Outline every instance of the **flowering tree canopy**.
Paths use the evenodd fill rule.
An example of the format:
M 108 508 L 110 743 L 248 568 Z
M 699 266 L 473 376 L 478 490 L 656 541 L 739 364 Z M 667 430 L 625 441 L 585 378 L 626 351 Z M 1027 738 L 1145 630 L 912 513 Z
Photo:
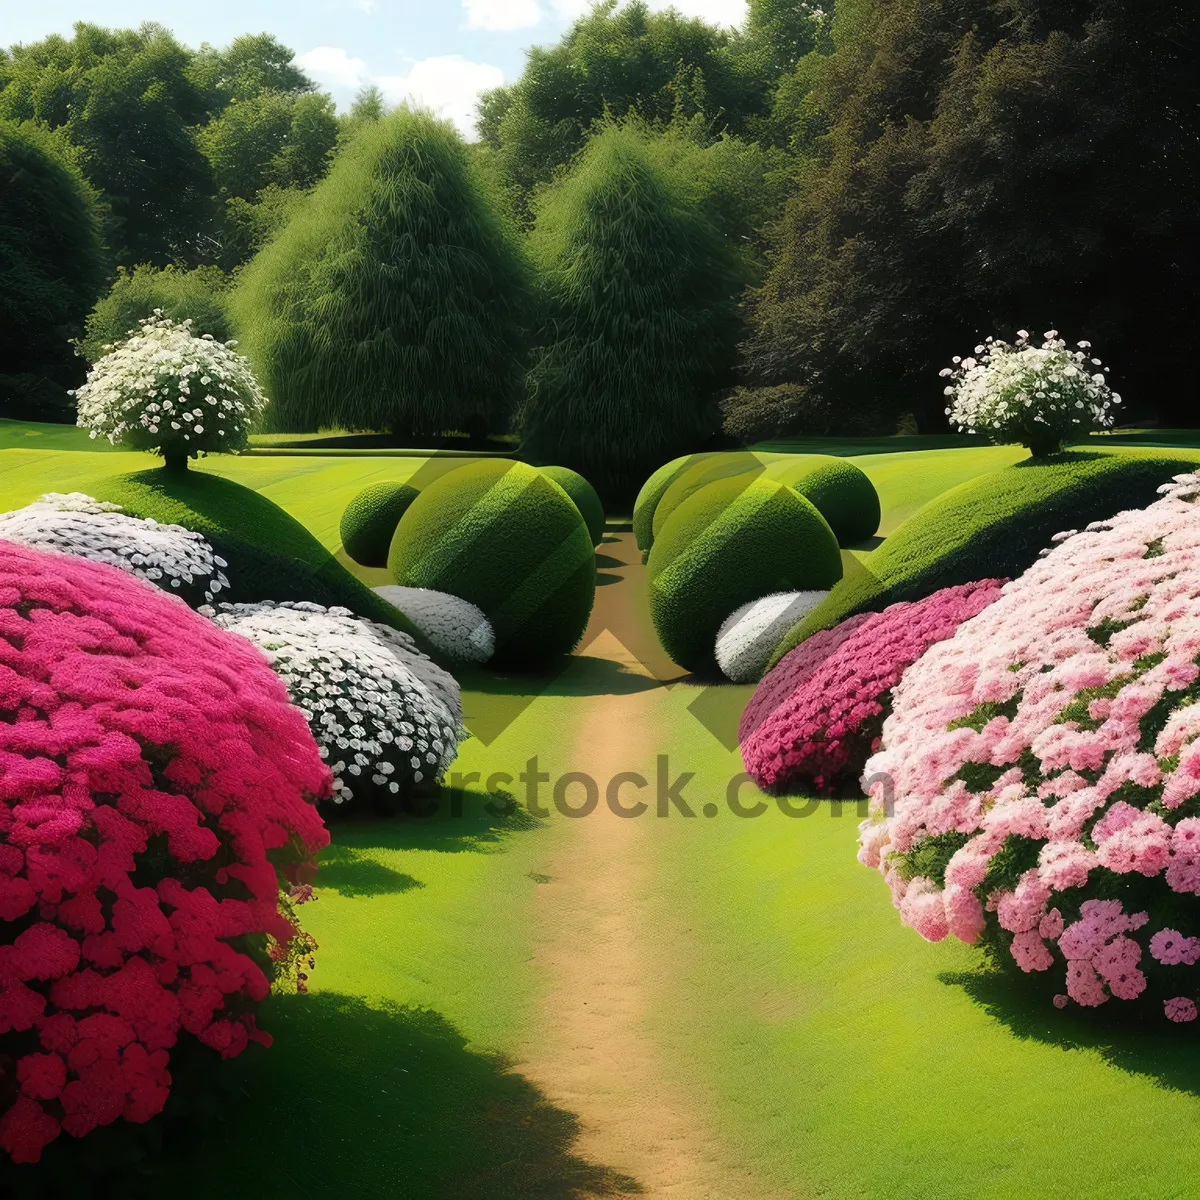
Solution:
M 331 779 L 302 717 L 258 652 L 146 584 L 108 566 L 0 541 L 0 917 L 6 928 L 0 951 L 0 1147 L 17 1162 L 37 1161 L 44 1146 L 64 1131 L 76 1138 L 119 1119 L 142 1123 L 161 1111 L 171 1085 L 170 1050 L 186 1034 L 228 1058 L 254 1040 L 269 1043 L 253 1015 L 280 963 L 292 965 L 298 944 L 307 950 L 285 894 L 328 837 L 314 802 L 330 793 Z
M 1094 357 L 1089 343 L 1081 340 L 1072 351 L 1056 330 L 1046 331 L 1041 348 L 1030 343 L 1028 331 L 1021 330 L 1014 345 L 990 337 L 975 347 L 974 356 L 954 359 L 954 367 L 942 369 L 941 376 L 950 380 L 944 391 L 950 402 L 945 411 L 953 424 L 971 433 L 984 432 L 997 442 L 1020 442 L 1038 457 L 1058 451 L 1067 437 L 1076 437 L 1113 424 L 1113 409 L 1121 403 L 1121 398 L 1109 388 L 1100 358 Z
M 189 321 L 175 322 L 156 310 L 154 315 L 139 322 L 139 329 L 114 346 L 90 369 L 86 382 L 76 393 L 79 426 L 88 429 L 92 438 L 104 437 L 111 443 L 159 453 L 169 462 L 186 464 L 187 458 L 203 451 L 227 452 L 242 449 L 248 444 L 248 431 L 266 407 L 267 399 L 255 379 L 247 360 L 233 349 L 235 342 L 221 343 L 210 336 L 196 337 Z
M 1070 535 L 1005 590 L 999 600 L 931 649 L 907 671 L 895 691 L 880 750 L 863 768 L 874 793 L 874 815 L 863 824 L 860 860 L 884 873 L 903 921 L 932 941 L 951 934 L 967 942 L 985 941 L 1027 973 L 1053 970 L 1066 982 L 1055 1003 L 1091 1006 L 1145 995 L 1173 1020 L 1194 1019 L 1200 986 L 1200 863 L 1200 482 L 1200 476 L 1179 476 L 1157 503 Z M 889 798 L 879 780 L 886 776 L 895 794 Z

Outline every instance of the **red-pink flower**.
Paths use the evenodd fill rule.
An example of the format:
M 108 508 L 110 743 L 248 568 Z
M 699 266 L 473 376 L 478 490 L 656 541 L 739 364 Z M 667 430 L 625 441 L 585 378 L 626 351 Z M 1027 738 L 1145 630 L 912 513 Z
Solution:
M 16 1161 L 31 1163 L 61 1130 L 77 1137 L 114 1120 L 145 1121 L 161 1110 L 170 1088 L 169 1054 L 181 1035 L 192 1035 L 227 1056 L 264 1037 L 254 1025 L 254 1005 L 269 987 L 261 968 L 248 953 L 251 939 L 265 934 L 287 946 L 298 933 L 279 903 L 286 874 L 329 842 L 314 802 L 330 793 L 330 779 L 304 719 L 261 654 L 247 642 L 218 630 L 180 601 L 109 566 L 0 543 L 0 919 L 26 925 L 11 942 L 0 946 L 0 1056 L 13 1058 L 17 1092 L 0 1115 L 0 1146 Z

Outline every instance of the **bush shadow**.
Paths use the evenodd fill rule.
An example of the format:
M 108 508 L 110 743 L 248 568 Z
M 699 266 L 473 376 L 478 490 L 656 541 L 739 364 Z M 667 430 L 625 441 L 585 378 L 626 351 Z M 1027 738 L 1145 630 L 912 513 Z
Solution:
M 384 894 L 396 894 L 423 887 L 422 882 L 407 874 L 394 870 L 343 839 L 340 830 L 335 830 L 336 840 L 322 851 L 318 860 L 317 886 L 321 889 L 329 888 L 348 898 L 368 897 Z
M 630 1196 L 642 1191 L 636 1181 L 607 1167 L 589 1162 L 574 1151 L 580 1125 L 575 1115 L 552 1104 L 502 1057 L 470 1049 L 462 1034 L 436 1011 L 381 1004 L 371 1006 L 354 997 L 323 991 L 306 996 L 275 996 L 262 1006 L 262 1023 L 276 1039 L 269 1052 L 244 1055 L 226 1065 L 236 1078 L 238 1101 L 220 1110 L 202 1131 L 191 1161 L 178 1161 L 165 1184 L 179 1196 L 342 1197 L 418 1200 L 576 1200 L 582 1197 Z
M 1088 1049 L 1096 1052 L 1108 1064 L 1130 1074 L 1149 1076 L 1166 1088 L 1200 1096 L 1200 1047 L 1177 1027 L 1164 1028 L 1160 1022 L 1141 1024 L 1133 1022 L 1114 1027 L 1111 1013 L 1100 1010 L 1084 1011 L 1075 1006 L 1060 1010 L 1052 1005 L 1050 993 L 1038 988 L 1031 991 L 1028 983 L 993 968 L 974 971 L 939 973 L 939 981 L 959 988 L 977 1005 L 1021 1040 L 1035 1040 L 1067 1050 Z

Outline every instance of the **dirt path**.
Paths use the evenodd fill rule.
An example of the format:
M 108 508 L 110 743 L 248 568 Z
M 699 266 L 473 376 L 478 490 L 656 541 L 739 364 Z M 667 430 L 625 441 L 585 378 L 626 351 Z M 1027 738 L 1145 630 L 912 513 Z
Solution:
M 663 689 L 652 687 L 627 694 L 590 697 L 571 763 L 572 770 L 588 773 L 599 784 L 600 804 L 592 815 L 571 822 L 544 868 L 551 881 L 538 888 L 539 935 L 532 963 L 548 984 L 538 1024 L 536 1048 L 519 1068 L 552 1100 L 578 1115 L 582 1126 L 577 1152 L 632 1176 L 641 1185 L 639 1195 L 674 1200 L 764 1200 L 768 1195 L 745 1167 L 728 1162 L 727 1149 L 711 1135 L 712 1103 L 691 1087 L 683 1094 L 647 1023 L 654 1005 L 672 1002 L 671 964 L 648 950 L 644 931 L 654 916 L 647 902 L 654 885 L 653 817 L 621 818 L 607 809 L 603 795 L 609 780 L 620 771 L 636 771 L 652 782 L 643 795 L 653 807 L 654 757 L 668 748 L 661 745 Z M 650 672 L 612 632 L 599 632 L 585 652 L 621 662 L 626 670 L 650 677 Z M 617 586 L 623 590 L 641 582 L 639 562 Z M 619 798 L 632 805 L 640 795 L 629 783 Z M 575 784 L 567 796 L 571 804 L 583 802 L 583 787 Z

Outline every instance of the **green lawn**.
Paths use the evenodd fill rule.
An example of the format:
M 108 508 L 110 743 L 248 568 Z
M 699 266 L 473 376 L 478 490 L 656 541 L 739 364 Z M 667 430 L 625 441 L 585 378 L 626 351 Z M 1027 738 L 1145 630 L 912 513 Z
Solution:
M 711 800 L 719 815 L 633 821 L 651 875 L 626 897 L 647 969 L 644 1023 L 675 1093 L 694 1098 L 694 1117 L 723 1161 L 749 1178 L 744 1195 L 915 1200 L 955 1197 L 1186 1197 L 1196 1192 L 1188 1165 L 1200 1152 L 1200 1051 L 1189 1031 L 1106 1032 L 1101 1021 L 1029 1005 L 958 942 L 929 945 L 901 925 L 879 876 L 855 861 L 855 807 L 812 802 L 801 818 L 772 808 L 756 819 L 735 819 L 723 804 L 727 782 L 741 771 L 731 734 L 748 688 L 654 687 L 598 652 L 575 659 L 559 678 L 504 679 L 473 671 L 464 693 L 469 722 L 487 734 L 464 745 L 456 770 L 518 774 L 533 754 L 551 775 L 580 768 L 580 749 L 617 731 L 640 744 L 625 767 L 650 773 L 657 752 L 694 777 L 686 791 L 693 811 Z M 155 1175 L 157 1195 L 255 1197 L 555 1200 L 634 1193 L 622 1156 L 586 1162 L 577 1145 L 580 1114 L 572 1103 L 550 1101 L 521 1069 L 547 1038 L 547 980 L 537 968 L 540 893 L 556 857 L 589 832 L 588 821 L 485 813 L 484 783 L 471 785 L 462 815 L 339 824 L 305 922 L 321 943 L 311 996 L 272 998 L 262 1015 L 276 1046 L 228 1064 L 232 1096 Z M 343 503 L 367 481 L 410 478 L 420 459 L 210 458 L 201 467 L 257 488 L 300 520 L 332 551 Z M 944 491 L 1021 457 L 1009 449 L 965 446 L 858 456 L 885 500 L 884 532 Z M 0 450 L 0 508 L 148 464 L 144 455 L 65 453 L 24 448 Z M 598 591 L 600 618 L 637 651 L 645 619 L 637 569 Z

